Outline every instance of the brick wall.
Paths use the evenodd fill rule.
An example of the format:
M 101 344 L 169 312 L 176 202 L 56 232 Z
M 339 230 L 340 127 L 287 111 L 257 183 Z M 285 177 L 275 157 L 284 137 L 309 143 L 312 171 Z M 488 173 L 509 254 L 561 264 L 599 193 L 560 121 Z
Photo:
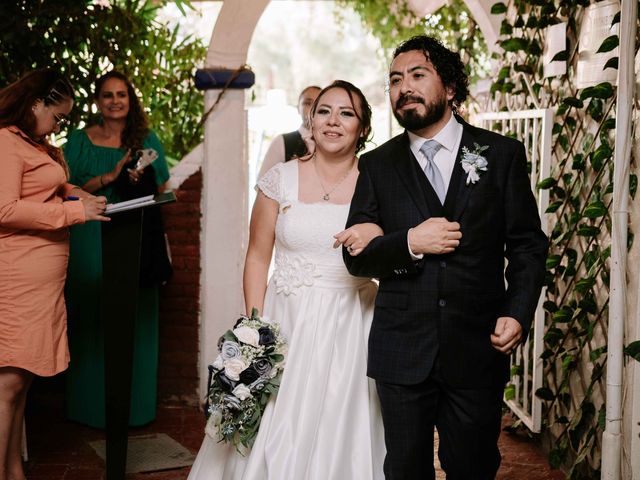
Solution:
M 158 393 L 159 403 L 175 403 L 197 405 L 199 401 L 197 394 L 198 383 L 199 319 L 200 240 L 202 175 L 200 170 L 186 180 L 176 192 L 177 202 L 163 207 L 165 229 L 169 239 L 174 272 L 172 280 L 161 288 L 160 311 Z

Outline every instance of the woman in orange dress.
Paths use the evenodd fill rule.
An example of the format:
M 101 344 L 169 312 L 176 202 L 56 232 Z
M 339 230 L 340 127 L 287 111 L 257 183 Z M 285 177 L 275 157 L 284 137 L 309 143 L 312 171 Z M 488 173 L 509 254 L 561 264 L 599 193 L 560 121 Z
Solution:
M 20 453 L 23 417 L 27 391 L 35 375 L 50 376 L 66 370 L 69 359 L 66 334 L 66 313 L 63 293 L 68 257 L 68 226 L 90 220 L 109 220 L 102 215 L 106 206 L 106 198 L 93 196 L 68 183 L 68 169 L 60 150 L 47 141 L 48 135 L 58 130 L 73 106 L 73 90 L 68 81 L 54 70 L 38 70 L 30 73 L 0 91 L 0 480 L 25 480 Z

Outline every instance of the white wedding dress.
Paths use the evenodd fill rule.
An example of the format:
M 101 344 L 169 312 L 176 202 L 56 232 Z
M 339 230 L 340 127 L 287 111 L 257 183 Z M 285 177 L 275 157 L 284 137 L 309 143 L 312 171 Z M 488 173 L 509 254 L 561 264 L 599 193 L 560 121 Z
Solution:
M 239 455 L 231 445 L 219 443 L 207 434 L 187 480 L 382 480 L 385 451 L 382 422 L 374 382 L 366 377 L 367 340 L 372 317 L 376 288 L 372 281 L 350 276 L 343 263 L 340 250 L 332 248 L 334 234 L 343 230 L 349 206 L 325 202 L 310 204 L 298 202 L 298 160 L 276 165 L 259 180 L 258 189 L 279 203 L 275 245 L 275 268 L 267 289 L 263 315 L 279 323 L 288 344 L 286 364 L 279 393 L 267 405 L 254 446 L 246 456 Z

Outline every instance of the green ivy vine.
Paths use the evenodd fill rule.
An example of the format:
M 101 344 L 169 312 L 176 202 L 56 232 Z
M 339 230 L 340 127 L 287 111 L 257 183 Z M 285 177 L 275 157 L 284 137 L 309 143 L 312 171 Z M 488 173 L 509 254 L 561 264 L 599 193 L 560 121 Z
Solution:
M 380 41 L 383 55 L 386 62 L 390 60 L 391 53 L 400 42 L 415 35 L 428 34 L 440 39 L 444 44 L 460 52 L 472 81 L 487 77 L 490 69 L 490 55 L 483 36 L 463 0 L 452 0 L 433 13 L 419 18 L 409 7 L 407 0 L 336 0 L 338 8 L 350 8 L 358 14 L 365 27 Z
M 500 2 L 493 5 L 491 13 L 504 15 L 501 28 L 503 56 L 498 60 L 503 65 L 491 89 L 495 100 L 504 94 L 524 96 L 532 108 L 531 94 L 524 83 L 514 79 L 520 72 L 528 77 L 534 95 L 546 94 L 548 106 L 554 108 L 552 175 L 538 184 L 538 188 L 549 190 L 550 202 L 547 212 L 552 218 L 551 246 L 546 266 L 547 297 L 544 306 L 547 316 L 542 357 L 545 368 L 545 386 L 535 393 L 544 403 L 547 430 L 553 438 L 549 459 L 551 466 L 565 468 L 568 479 L 591 479 L 600 477 L 600 443 L 605 420 L 604 377 L 606 362 L 606 328 L 609 298 L 609 269 L 611 221 L 610 213 L 613 189 L 613 165 L 615 117 L 615 87 L 607 81 L 578 91 L 575 87 L 574 74 L 577 57 L 578 19 L 590 2 L 585 0 L 531 1 L 514 0 L 507 4 Z M 567 48 L 552 59 L 568 62 L 568 73 L 558 80 L 543 78 L 541 57 L 546 27 L 559 22 L 567 22 Z M 619 37 L 612 35 L 603 41 L 597 52 L 610 52 L 619 45 Z M 626 354 L 640 361 L 640 342 L 632 342 L 625 349 Z M 638 178 L 632 174 L 630 180 L 630 197 L 635 198 Z M 605 64 L 604 69 L 618 69 L 618 57 L 613 57 Z M 613 19 L 612 26 L 620 21 L 619 12 Z M 628 248 L 633 243 L 633 236 L 630 232 Z

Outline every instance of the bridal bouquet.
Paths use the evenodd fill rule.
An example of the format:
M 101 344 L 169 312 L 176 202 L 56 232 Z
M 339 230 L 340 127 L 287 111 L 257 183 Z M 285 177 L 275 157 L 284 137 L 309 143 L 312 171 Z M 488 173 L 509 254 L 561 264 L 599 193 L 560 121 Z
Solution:
M 257 310 L 253 309 L 250 317 L 242 316 L 236 323 L 234 328 L 225 332 L 218 342 L 219 354 L 213 364 L 209 366 L 209 376 L 207 402 L 207 413 L 209 417 L 207 422 L 206 433 L 222 442 L 231 442 L 238 448 L 240 444 L 247 448 L 251 447 L 256 437 L 262 416 L 270 396 L 278 391 L 284 365 L 286 345 L 280 333 L 278 325 L 261 318 L 257 314 Z

